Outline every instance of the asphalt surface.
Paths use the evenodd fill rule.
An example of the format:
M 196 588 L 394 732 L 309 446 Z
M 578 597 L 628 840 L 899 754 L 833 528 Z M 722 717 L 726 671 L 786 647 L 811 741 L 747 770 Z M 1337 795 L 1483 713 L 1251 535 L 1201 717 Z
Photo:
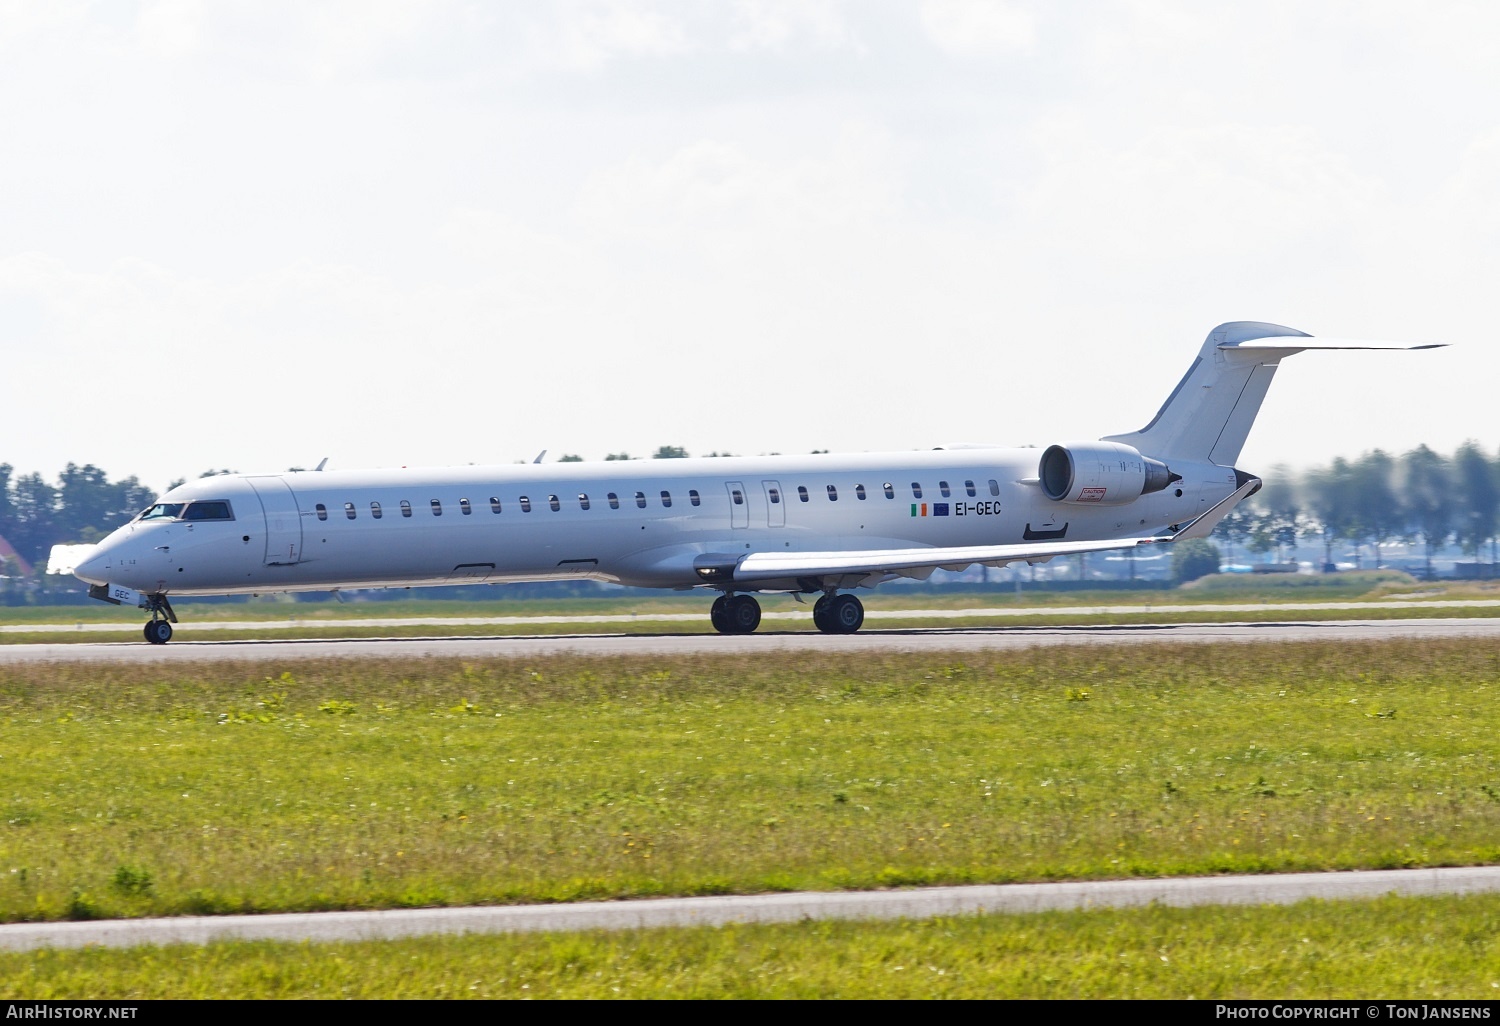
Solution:
M 908 609 L 867 609 L 864 620 L 872 625 L 884 620 L 1003 620 L 1043 615 L 1083 617 L 1160 613 L 1246 612 L 1272 610 L 1289 612 L 1373 610 L 1491 608 L 1500 614 L 1500 599 L 1387 599 L 1376 602 L 1224 603 L 1107 605 L 1043 607 L 1022 605 L 984 608 Z M 599 626 L 670 622 L 707 624 L 707 616 L 702 610 L 691 612 L 655 612 L 616 614 L 513 615 L 446 617 L 333 617 L 320 615 L 239 621 L 193 621 L 191 611 L 184 615 L 195 633 L 226 631 L 259 631 L 272 634 L 288 630 L 429 626 L 468 626 L 477 629 L 496 626 L 593 625 Z M 121 622 L 77 621 L 39 624 L 27 623 L 0 625 L 0 634 L 65 634 L 86 631 L 140 635 L 141 621 Z M 785 622 L 806 627 L 811 614 L 805 610 L 763 612 L 762 623 Z
M 1500 866 L 1380 871 L 952 887 L 866 892 L 828 892 L 515 906 L 126 920 L 0 926 L 0 950 L 186 944 L 233 940 L 342 942 L 439 934 L 479 934 L 792 922 L 808 919 L 883 919 L 1032 912 L 1061 909 L 1132 907 L 1145 905 L 1286 904 L 1302 900 L 1370 898 L 1388 894 L 1416 895 L 1463 894 L 1500 891 Z
M 385 638 L 216 640 L 195 638 L 190 624 L 179 629 L 177 639 L 166 645 L 149 645 L 142 640 L 102 643 L 0 645 L 0 664 L 39 661 L 121 663 L 288 660 L 337 658 L 490 657 L 530 657 L 553 653 L 603 656 L 789 652 L 846 653 L 880 651 L 923 652 L 956 652 L 1068 645 L 1108 645 L 1172 642 L 1208 644 L 1283 641 L 1339 642 L 1401 638 L 1500 637 L 1500 618 L 1432 618 L 1426 619 L 1300 621 L 1207 624 L 948 627 L 882 630 L 870 627 L 854 635 L 824 635 L 808 629 L 735 636 L 633 632 L 551 635 Z

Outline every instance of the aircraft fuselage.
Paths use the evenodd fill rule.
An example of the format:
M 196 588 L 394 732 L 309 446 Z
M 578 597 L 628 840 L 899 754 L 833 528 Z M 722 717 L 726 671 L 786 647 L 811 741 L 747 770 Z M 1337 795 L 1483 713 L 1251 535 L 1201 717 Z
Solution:
M 160 497 L 158 504 L 225 502 L 232 519 L 143 518 L 117 529 L 76 572 L 84 580 L 170 596 L 588 578 L 643 587 L 689 588 L 706 584 L 694 563 L 706 555 L 735 556 L 754 551 L 878 550 L 1149 537 L 1196 516 L 1235 490 L 1235 472 L 1209 464 L 1171 468 L 1184 478 L 1173 487 L 1115 506 L 1050 501 L 1037 484 L 1039 449 L 976 448 L 881 454 L 705 458 L 398 470 L 301 472 L 263 476 L 224 475 L 191 481 Z M 741 583 L 732 590 L 815 590 L 793 579 Z

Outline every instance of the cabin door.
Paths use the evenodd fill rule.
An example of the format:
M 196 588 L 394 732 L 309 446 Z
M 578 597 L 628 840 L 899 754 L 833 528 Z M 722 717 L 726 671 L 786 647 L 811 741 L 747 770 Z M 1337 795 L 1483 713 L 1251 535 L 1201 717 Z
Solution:
M 300 514 L 295 497 L 285 479 L 270 476 L 246 478 L 257 495 L 264 513 L 266 526 L 266 542 L 264 560 L 265 565 L 287 565 L 301 562 L 302 528 Z
M 726 487 L 730 503 L 731 527 L 735 529 L 749 528 L 749 518 L 748 495 L 742 482 L 734 481 L 728 481 Z
M 785 526 L 785 512 L 784 495 L 778 481 L 770 480 L 762 481 L 767 507 L 768 528 L 779 528 Z

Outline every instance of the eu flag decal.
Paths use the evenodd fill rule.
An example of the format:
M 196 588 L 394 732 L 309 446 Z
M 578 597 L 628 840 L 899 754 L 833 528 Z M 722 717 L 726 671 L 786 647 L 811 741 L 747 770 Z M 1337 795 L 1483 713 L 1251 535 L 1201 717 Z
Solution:
M 932 506 L 932 516 L 946 516 L 950 515 L 950 504 L 946 503 L 934 503 Z

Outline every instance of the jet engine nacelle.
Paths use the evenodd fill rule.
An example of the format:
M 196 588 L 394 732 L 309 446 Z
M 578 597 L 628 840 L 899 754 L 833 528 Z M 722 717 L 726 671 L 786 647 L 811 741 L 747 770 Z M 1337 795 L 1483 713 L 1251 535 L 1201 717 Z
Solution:
M 1089 441 L 1048 446 L 1041 457 L 1039 475 L 1043 492 L 1053 501 L 1082 504 L 1121 505 L 1129 503 L 1143 495 L 1163 490 L 1180 476 L 1172 473 L 1165 464 L 1144 456 L 1131 446 L 1115 442 Z

